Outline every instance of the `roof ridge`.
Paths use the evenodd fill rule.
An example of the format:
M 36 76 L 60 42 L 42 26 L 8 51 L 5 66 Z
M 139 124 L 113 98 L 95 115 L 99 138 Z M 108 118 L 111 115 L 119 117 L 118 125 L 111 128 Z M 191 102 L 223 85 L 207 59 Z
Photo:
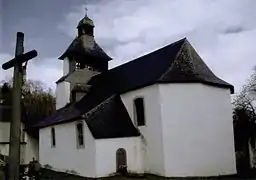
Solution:
M 204 62 L 201 56 L 197 53 L 195 49 L 192 45 L 188 40 L 185 40 L 180 48 L 173 61 L 170 67 L 163 74 L 159 80 L 158 78 L 158 83 L 162 83 L 162 82 L 166 83 L 177 82 L 177 78 L 179 82 L 200 82 L 204 84 L 210 84 L 228 88 L 232 91 L 231 92 L 232 94 L 234 90 L 233 85 L 232 85 L 228 83 L 216 76 L 209 66 Z
M 125 63 L 115 67 L 111 69 L 108 70 L 113 70 L 120 67 L 135 61 L 146 57 L 147 56 L 153 54 L 166 48 L 170 46 L 173 46 L 183 41 L 184 41 L 184 42 L 188 39 L 185 37 L 179 40 L 174 42 L 167 45 L 162 46 L 164 47 L 158 48 L 155 50 L 151 52 L 138 57 Z
M 174 59 L 169 68 L 162 74 L 158 80 L 159 81 L 161 81 L 164 76 L 173 69 L 174 65 L 174 63 L 177 59 L 182 51 L 182 50 L 184 47 L 186 42 L 188 42 L 187 38 L 186 37 L 181 40 L 183 40 L 182 44 L 179 49 L 179 50 L 176 54 Z
M 108 98 L 94 107 L 90 110 L 85 113 L 84 113 L 80 116 L 83 118 L 88 118 L 88 116 L 89 116 L 94 112 L 98 110 L 98 109 L 104 105 L 109 102 L 109 100 L 113 99 L 116 95 L 117 94 L 114 94 L 112 95 Z
M 149 56 L 154 54 L 167 48 L 171 46 L 174 46 L 182 42 L 183 43 L 187 41 L 187 38 L 185 37 L 179 40 L 164 46 L 153 51 L 144 55 L 138 57 L 127 62 L 115 67 L 110 69 L 107 71 L 103 73 L 101 73 L 92 77 L 91 80 L 88 81 L 88 84 L 91 84 L 94 80 L 95 79 L 99 78 L 100 77 L 105 76 L 107 74 L 117 70 L 117 69 L 122 68 L 126 66 L 131 65 L 131 64 L 146 58 Z

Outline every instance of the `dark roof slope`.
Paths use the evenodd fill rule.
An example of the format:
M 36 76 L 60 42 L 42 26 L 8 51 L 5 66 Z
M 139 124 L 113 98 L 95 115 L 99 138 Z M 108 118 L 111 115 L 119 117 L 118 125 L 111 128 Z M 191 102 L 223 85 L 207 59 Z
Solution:
M 97 58 L 109 61 L 111 59 L 104 51 L 95 41 L 94 43 L 94 47 L 92 49 L 84 47 L 83 43 L 81 38 L 77 37 L 72 41 L 72 42 L 67 49 L 67 50 L 58 58 L 62 60 L 70 54 L 74 54 L 87 55 L 94 58 Z
M 160 83 L 169 83 L 176 82 L 174 83 L 193 82 L 199 82 L 205 84 L 226 88 L 230 89 L 231 93 L 234 93 L 234 89 L 233 85 L 230 84 L 217 77 L 210 69 L 201 58 L 195 50 L 187 40 L 183 43 L 182 47 L 173 63 L 161 77 L 158 81 Z
M 72 120 L 91 110 L 115 94 L 120 94 L 156 83 L 183 83 L 198 82 L 219 87 L 229 88 L 233 94 L 234 88 L 233 86 L 215 76 L 203 61 L 186 39 L 182 39 L 178 41 L 151 53 L 112 69 L 106 72 L 93 77 L 89 82 L 91 87 L 88 93 L 80 101 L 75 104 L 62 109 L 45 120 L 42 127 L 44 127 L 52 124 L 61 123 Z M 103 110 L 102 117 L 103 117 L 108 115 Z
M 52 125 L 70 121 L 79 118 L 81 116 L 82 112 L 75 108 L 75 104 L 70 104 L 72 103 L 68 104 L 64 107 L 60 109 L 57 110 L 56 113 L 53 114 L 49 116 L 35 125 L 30 128 L 41 128 Z M 62 120 L 65 119 L 65 121 Z
M 66 108 L 60 110 L 52 116 L 49 117 L 39 123 L 32 128 L 41 128 L 52 125 L 63 123 L 63 118 L 71 120 L 84 119 L 88 126 L 91 132 L 95 139 L 111 138 L 126 137 L 138 136 L 140 135 L 139 131 L 135 128 L 125 107 L 119 95 L 114 95 L 100 103 L 97 102 L 90 98 L 87 99 L 87 103 L 83 104 L 83 107 L 79 107 L 72 105 L 70 105 Z M 83 113 L 82 109 L 85 109 Z
M 181 39 L 183 40 L 178 41 L 163 48 L 157 50 L 144 56 L 138 58 L 134 60 L 112 69 L 106 72 L 93 77 L 88 83 L 92 85 L 97 89 L 104 89 L 103 93 L 109 94 L 116 93 L 122 93 L 142 87 L 156 83 L 161 76 L 166 72 L 167 68 L 169 68 L 176 57 L 177 54 L 184 43 L 185 39 Z
M 139 136 L 140 134 L 133 124 L 127 111 L 119 95 L 113 95 L 95 108 L 84 114 L 85 120 L 92 134 L 96 139 L 111 138 L 126 137 Z
M 99 89 L 104 89 L 104 92 L 109 93 L 107 92 L 116 93 L 122 93 L 142 87 L 156 83 L 180 83 L 199 82 L 220 87 L 229 88 L 233 94 L 235 88 L 230 84 L 218 78 L 209 68 L 203 61 L 193 48 L 185 38 L 183 39 L 137 59 L 112 69 L 107 72 L 93 77 L 89 83 L 90 84 L 97 87 Z

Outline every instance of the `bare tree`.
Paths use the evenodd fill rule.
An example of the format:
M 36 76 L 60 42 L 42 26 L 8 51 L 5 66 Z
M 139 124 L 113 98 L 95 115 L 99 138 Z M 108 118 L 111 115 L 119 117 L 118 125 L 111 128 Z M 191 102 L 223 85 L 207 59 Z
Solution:
M 28 80 L 24 85 L 23 91 L 22 94 L 23 96 L 22 101 L 23 111 L 23 115 L 25 115 L 26 121 L 30 123 L 27 124 L 33 124 L 41 120 L 55 111 L 55 101 L 56 101 L 51 89 L 50 88 L 48 89 L 44 88 L 44 84 L 40 81 L 38 81 Z M 11 102 L 10 98 L 11 98 L 12 85 L 11 80 L 8 80 L 4 85 L 0 86 L 1 90 L 3 87 L 8 86 L 10 91 L 10 92 L 5 94 L 7 95 L 8 94 L 8 98 L 6 98 L 6 102 Z
M 249 143 L 255 150 L 256 126 L 256 110 L 254 105 L 253 102 L 255 100 L 256 90 L 256 65 L 253 69 L 253 73 L 252 74 L 246 83 L 242 88 L 241 92 L 240 92 L 236 95 L 233 103 L 234 107 L 233 112 L 234 127 L 235 141 L 235 148 L 237 153 L 238 151 L 240 155 L 243 154 L 241 158 L 236 159 L 240 162 L 236 163 L 242 167 L 242 168 L 250 166 L 249 161 Z
M 253 105 L 253 100 L 255 99 L 256 93 L 256 66 L 254 66 L 252 75 L 251 76 L 248 80 L 247 82 L 242 88 L 241 92 L 237 95 L 236 94 L 235 99 L 233 103 L 235 107 L 243 108 L 244 109 L 251 112 L 253 117 L 256 117 L 255 107 Z

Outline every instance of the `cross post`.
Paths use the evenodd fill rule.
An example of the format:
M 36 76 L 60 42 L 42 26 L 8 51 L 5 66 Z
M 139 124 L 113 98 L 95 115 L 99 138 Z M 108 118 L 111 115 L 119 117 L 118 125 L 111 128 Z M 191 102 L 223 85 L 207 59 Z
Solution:
M 13 80 L 13 84 L 12 107 L 12 117 L 10 127 L 10 135 L 9 154 L 8 161 L 9 167 L 8 171 L 9 179 L 12 180 L 19 180 L 19 176 L 20 156 L 20 144 L 21 122 L 21 108 L 22 74 L 22 64 L 37 56 L 37 52 L 34 50 L 29 52 L 25 54 L 23 54 L 24 50 L 24 33 L 20 32 L 17 32 L 16 47 L 15 54 L 15 58 L 3 64 L 2 67 L 5 70 L 9 69 L 13 67 L 14 67 Z

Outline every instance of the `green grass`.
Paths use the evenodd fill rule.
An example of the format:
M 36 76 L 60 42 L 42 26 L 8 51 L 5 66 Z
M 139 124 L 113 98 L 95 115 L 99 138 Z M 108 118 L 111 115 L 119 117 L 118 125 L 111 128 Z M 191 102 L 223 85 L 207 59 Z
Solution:
M 165 178 L 157 176 L 151 175 L 145 175 L 144 177 L 140 177 L 135 175 L 132 175 L 124 177 L 119 176 L 111 177 L 99 178 L 97 179 L 106 180 L 162 180 L 166 179 L 177 180 L 188 180 L 212 180 L 232 180 L 245 179 L 243 178 L 239 178 L 236 176 L 229 176 L 211 177 L 207 177 L 181 178 Z M 87 178 L 79 176 L 69 174 L 65 173 L 52 171 L 50 170 L 42 169 L 42 176 L 41 180 L 92 180 L 92 178 Z

